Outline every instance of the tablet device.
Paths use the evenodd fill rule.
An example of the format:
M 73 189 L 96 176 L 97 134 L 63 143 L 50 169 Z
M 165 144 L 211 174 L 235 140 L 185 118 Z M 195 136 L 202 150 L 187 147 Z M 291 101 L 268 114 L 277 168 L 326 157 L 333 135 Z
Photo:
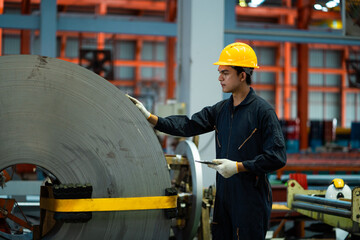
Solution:
M 217 164 L 212 162 L 212 161 L 199 160 L 195 160 L 195 162 L 202 163 L 202 164 L 206 164 L 217 165 Z

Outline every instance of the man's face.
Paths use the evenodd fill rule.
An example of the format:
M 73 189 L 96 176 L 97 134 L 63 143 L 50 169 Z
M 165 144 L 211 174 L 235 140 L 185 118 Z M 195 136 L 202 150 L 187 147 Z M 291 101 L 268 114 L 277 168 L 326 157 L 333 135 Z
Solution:
M 222 87 L 222 91 L 225 93 L 233 93 L 237 91 L 238 91 L 241 86 L 241 80 L 242 74 L 240 74 L 238 75 L 235 69 L 234 69 L 230 66 L 224 66 L 220 65 L 218 68 L 219 75 L 218 80 L 219 80 Z

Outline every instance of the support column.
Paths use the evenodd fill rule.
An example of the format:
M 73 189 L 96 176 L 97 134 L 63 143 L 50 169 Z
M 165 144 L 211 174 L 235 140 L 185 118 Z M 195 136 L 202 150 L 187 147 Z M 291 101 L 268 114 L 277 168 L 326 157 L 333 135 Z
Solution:
M 21 30 L 21 46 L 20 53 L 23 54 L 29 54 L 31 53 L 30 48 L 30 38 L 31 34 L 30 30 L 23 30 L 25 29 Z M 32 14 L 31 13 L 31 1 L 29 0 L 22 0 L 21 5 L 21 14 L 26 15 Z
M 141 81 L 141 68 L 139 64 L 137 64 L 135 67 L 135 77 L 134 90 L 134 94 L 135 96 L 139 96 L 141 93 L 141 85 L 140 87 Z M 143 40 L 141 39 L 137 39 L 136 42 L 135 59 L 135 61 L 138 63 L 140 60 L 141 62 L 141 51 L 142 53 Z
M 308 115 L 308 94 L 309 90 L 308 83 L 308 75 L 309 55 L 308 57 L 309 48 L 308 44 L 304 43 L 302 44 L 298 44 L 297 49 L 297 60 L 298 68 L 297 79 L 298 83 L 297 92 L 297 114 L 300 120 L 300 151 L 307 150 L 308 146 L 308 133 L 307 129 Z M 297 25 L 299 29 L 308 29 L 309 22 L 311 18 L 311 14 L 312 8 L 315 0 L 297 0 L 298 16 L 298 23 Z
M 57 22 L 57 4 L 56 0 L 42 0 L 40 6 L 40 54 L 43 56 L 56 57 L 56 46 L 57 38 L 56 40 Z
M 105 45 L 105 33 L 97 33 L 97 49 L 99 50 L 103 50 Z M 100 3 L 100 4 L 96 6 L 96 15 L 98 15 L 102 16 L 106 15 L 107 11 L 107 4 L 105 3 Z
M 167 80 L 166 89 L 166 100 L 169 99 L 174 99 L 175 97 L 176 82 L 175 81 L 175 60 L 176 42 L 176 38 L 174 37 L 168 37 L 166 41 L 166 82 Z M 177 5 L 176 0 L 167 0 L 166 20 L 169 22 L 175 22 L 176 18 L 176 7 Z
M 194 113 L 201 110 L 203 107 L 213 105 L 222 99 L 222 91 L 218 79 L 218 75 L 217 66 L 212 64 L 218 60 L 221 51 L 224 47 L 224 6 L 225 0 L 216 0 L 212 1 L 204 0 L 182 0 L 178 2 L 178 55 L 178 83 L 177 94 L 179 102 L 185 102 L 187 106 L 187 113 L 189 117 Z M 206 159 L 215 159 L 215 151 L 214 132 L 200 136 L 199 147 L 201 158 Z M 205 187 L 215 183 L 215 171 L 211 171 L 207 166 L 203 166 L 203 182 Z M 206 11 L 203 10 L 206 6 Z
M 284 90 L 283 94 L 284 110 L 283 108 L 284 114 L 284 119 L 289 120 L 291 117 L 291 110 L 292 106 L 291 99 L 291 43 L 289 42 L 285 42 L 284 45 Z M 292 14 L 288 14 L 285 18 L 285 24 L 290 25 L 288 26 L 294 25 L 294 17 Z M 283 0 L 283 3 L 287 8 L 291 8 L 291 0 Z
M 2 40 L 3 38 L 2 33 L 2 31 L 3 33 L 2 28 L 0 28 L 0 56 L 2 56 Z M 4 0 L 0 0 L 0 15 L 3 14 L 4 6 Z
M 289 42 L 285 42 L 284 45 L 284 96 L 284 102 L 284 119 L 289 120 L 291 117 L 291 43 Z
M 346 125 L 346 94 L 346 87 L 347 75 L 345 70 L 342 74 L 341 78 L 340 97 L 341 101 L 339 102 L 341 103 L 340 108 L 340 124 L 338 124 L 342 127 L 345 127 Z M 346 70 L 346 59 L 349 59 L 349 48 L 347 47 L 345 47 L 343 51 L 342 68 Z M 355 96 L 356 98 L 356 94 L 354 94 Z
M 308 53 L 309 49 L 308 44 L 298 44 L 297 50 L 298 52 L 298 65 L 297 70 L 298 68 L 297 79 L 298 83 L 297 90 L 297 115 L 300 120 L 300 150 L 306 150 L 308 147 L 308 133 L 307 129 L 308 115 L 308 93 L 309 89 L 308 84 Z
M 66 49 L 67 37 L 66 35 L 62 35 L 61 37 L 60 48 L 60 53 L 59 57 L 61 58 L 65 58 L 66 56 Z
M 285 102 L 283 101 L 281 101 L 281 92 L 280 77 L 280 73 L 278 70 L 275 74 L 275 84 L 274 88 L 275 102 L 275 109 L 276 113 L 279 118 L 284 118 L 284 113 L 282 112 L 281 114 L 281 102 Z M 276 48 L 276 65 L 277 67 L 281 67 L 280 63 L 281 57 L 281 44 L 279 44 Z

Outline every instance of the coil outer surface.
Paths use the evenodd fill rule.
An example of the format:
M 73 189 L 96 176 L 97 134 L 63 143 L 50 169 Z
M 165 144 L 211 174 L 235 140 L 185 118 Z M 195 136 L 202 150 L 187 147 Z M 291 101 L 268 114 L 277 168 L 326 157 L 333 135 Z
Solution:
M 81 66 L 57 59 L 32 55 L 0 56 L 0 170 L 12 165 L 24 163 L 35 164 L 51 172 L 63 183 L 90 183 L 93 187 L 93 198 L 109 198 L 155 196 L 164 196 L 166 188 L 171 186 L 166 160 L 154 131 L 140 112 L 129 99 L 117 88 L 106 80 Z M 165 218 L 163 210 L 144 210 L 142 211 L 108 212 L 93 212 L 92 219 L 86 223 L 64 223 L 59 230 L 46 238 L 53 239 L 169 239 L 170 220 Z

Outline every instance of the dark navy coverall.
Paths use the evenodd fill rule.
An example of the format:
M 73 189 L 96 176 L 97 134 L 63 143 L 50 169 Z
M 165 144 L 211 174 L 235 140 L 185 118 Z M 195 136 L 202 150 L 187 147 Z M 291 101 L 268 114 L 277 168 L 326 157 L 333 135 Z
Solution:
M 242 162 L 247 171 L 238 173 L 229 178 L 224 178 L 217 172 L 216 179 L 216 193 L 212 229 L 213 240 L 222 239 L 247 239 L 251 240 L 264 239 L 268 226 L 272 205 L 272 192 L 266 174 L 282 167 L 286 164 L 286 153 L 284 139 L 279 121 L 271 105 L 261 98 L 250 88 L 249 95 L 237 106 L 233 107 L 233 96 L 212 106 L 203 108 L 200 112 L 194 114 L 190 119 L 186 116 L 171 116 L 159 119 L 155 129 L 172 135 L 188 137 L 216 130 L 216 159 L 225 158 L 230 160 Z

